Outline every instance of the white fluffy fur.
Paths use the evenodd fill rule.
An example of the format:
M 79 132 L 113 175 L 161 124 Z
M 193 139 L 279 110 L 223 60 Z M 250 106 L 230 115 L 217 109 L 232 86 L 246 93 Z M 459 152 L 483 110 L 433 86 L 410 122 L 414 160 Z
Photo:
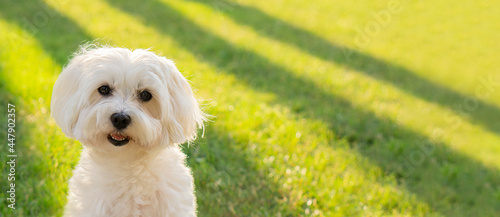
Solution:
M 82 49 L 63 70 L 54 86 L 51 104 L 51 114 L 66 135 L 81 141 L 84 147 L 78 164 L 70 181 L 68 201 L 64 212 L 65 216 L 113 217 L 140 216 L 144 217 L 177 216 L 183 217 L 196 216 L 196 205 L 192 175 L 190 170 L 185 165 L 185 156 L 180 150 L 178 144 L 194 139 L 198 128 L 203 126 L 204 116 L 187 81 L 177 69 L 172 61 L 146 50 L 130 50 L 122 48 L 101 47 L 92 49 Z M 107 139 L 109 134 L 118 132 L 110 121 L 111 114 L 121 112 L 131 116 L 131 124 L 120 132 L 130 138 L 130 142 L 123 146 L 114 146 Z M 153 97 L 151 101 L 142 102 L 137 95 L 144 90 L 151 92 Z M 103 85 L 110 85 L 113 94 L 107 96 L 99 95 L 98 88 Z

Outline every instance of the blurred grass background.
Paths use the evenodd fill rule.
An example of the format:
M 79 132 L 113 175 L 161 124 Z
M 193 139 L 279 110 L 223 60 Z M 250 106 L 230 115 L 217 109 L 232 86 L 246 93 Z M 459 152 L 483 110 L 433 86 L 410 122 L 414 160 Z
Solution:
M 193 85 L 207 112 L 215 117 L 206 127 L 205 137 L 184 148 L 194 175 L 200 216 L 500 216 L 500 75 L 498 65 L 500 7 L 493 0 L 477 1 L 313 1 L 288 0 L 260 1 L 193 0 L 185 1 L 150 0 L 139 1 L 109 0 L 72 1 L 64 0 L 1 0 L 0 5 L 0 118 L 1 162 L 7 162 L 7 103 L 15 104 L 17 117 L 16 140 L 18 158 L 16 180 L 17 210 L 8 209 L 6 200 L 2 199 L 1 216 L 60 216 L 66 201 L 67 182 L 79 157 L 80 144 L 65 137 L 48 114 L 53 83 L 69 57 L 82 42 L 98 39 L 112 45 L 131 48 L 149 48 L 173 60 Z M 7 176 L 2 176 L 0 198 L 7 198 Z M 2 174 L 7 174 L 8 164 L 1 163 Z

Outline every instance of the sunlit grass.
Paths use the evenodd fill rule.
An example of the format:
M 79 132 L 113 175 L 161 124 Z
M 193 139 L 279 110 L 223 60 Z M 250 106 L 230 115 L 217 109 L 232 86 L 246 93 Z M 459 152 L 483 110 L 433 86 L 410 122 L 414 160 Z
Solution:
M 66 199 L 67 185 L 60 185 L 67 181 L 75 164 L 74 160 L 79 154 L 80 148 L 64 136 L 49 117 L 49 105 L 52 85 L 60 68 L 41 48 L 34 37 L 11 23 L 1 20 L 0 29 L 10 31 L 0 42 L 0 58 L 2 62 L 2 72 L 1 77 L 4 84 L 2 95 L 10 95 L 8 102 L 16 106 L 17 125 L 16 130 L 16 151 L 18 158 L 16 179 L 17 209 L 16 215 L 23 216 L 28 216 L 38 213 L 42 216 L 60 213 Z M 1 213 L 7 213 L 6 203 L 5 201 Z M 2 153 L 6 153 L 6 147 L 2 146 Z M 2 155 L 2 162 L 6 161 L 6 155 Z M 5 138 L 6 131 L 2 131 L 2 138 Z M 2 197 L 7 198 L 6 194 L 2 193 Z M 7 101 L 1 106 L 7 106 Z
M 458 115 L 454 110 L 427 102 L 403 91 L 388 82 L 379 82 L 368 76 L 327 61 L 324 61 L 296 48 L 292 45 L 269 39 L 259 35 L 251 29 L 239 27 L 236 23 L 232 22 L 231 18 L 220 13 L 213 13 L 210 7 L 206 7 L 202 4 L 186 3 L 176 1 L 171 4 L 195 22 L 201 27 L 205 28 L 221 37 L 226 39 L 234 46 L 241 46 L 284 68 L 302 78 L 313 82 L 316 87 L 346 100 L 355 99 L 351 102 L 357 107 L 368 109 L 382 118 L 386 117 L 408 128 L 425 135 L 431 139 L 447 143 L 476 159 L 485 163 L 500 166 L 500 161 L 496 160 L 497 154 L 500 150 L 499 144 L 500 140 L 496 135 L 470 123 L 462 122 L 456 126 L 450 125 L 450 121 L 442 117 L 454 117 Z M 457 136 L 468 137 L 473 137 L 476 142 L 483 144 L 484 152 L 471 151 L 469 144 L 473 141 L 463 140 L 455 140 L 452 144 L 451 140 Z M 445 135 L 435 135 L 435 130 L 447 130 Z M 288 58 L 283 58 L 280 54 L 286 54 Z M 364 89 L 370 91 L 360 91 L 360 87 Z M 429 127 L 429 122 L 433 122 L 433 126 Z
M 442 27 L 454 32 L 435 36 L 425 33 L 438 31 L 434 20 L 440 16 L 435 10 L 429 15 L 417 14 L 425 4 L 404 2 L 404 11 L 393 17 L 393 21 L 366 46 L 356 45 L 354 28 L 362 28 L 374 18 L 369 13 L 383 10 L 387 5 L 384 1 L 332 3 L 328 2 L 250 1 L 229 2 L 148 0 L 138 3 L 115 0 L 97 0 L 70 2 L 52 0 L 42 4 L 34 0 L 15 5 L 12 0 L 2 3 L 0 29 L 4 34 L 0 43 L 1 103 L 14 102 L 19 104 L 19 118 L 23 120 L 18 145 L 20 160 L 19 203 L 17 212 L 8 212 L 6 206 L 0 208 L 1 213 L 32 216 L 61 215 L 71 171 L 78 159 L 79 144 L 66 138 L 48 116 L 51 87 L 67 57 L 81 41 L 99 38 L 113 45 L 135 48 L 149 48 L 173 59 L 186 77 L 190 79 L 207 112 L 215 117 L 208 123 L 204 138 L 185 148 L 195 178 L 200 216 L 492 216 L 500 211 L 499 136 L 500 126 L 495 122 L 500 101 L 498 92 L 479 98 L 482 107 L 473 113 L 459 113 L 452 106 L 474 95 L 474 89 L 481 83 L 476 79 L 493 73 L 489 64 L 493 59 L 485 50 L 492 37 L 485 24 L 475 28 L 482 31 L 476 37 L 487 41 L 462 46 L 462 38 L 472 36 L 449 21 Z M 29 19 L 42 9 L 50 15 L 46 24 L 35 31 L 25 27 L 23 17 Z M 416 25 L 409 16 L 422 15 L 414 40 L 402 40 L 400 36 L 415 32 L 404 25 Z M 477 8 L 464 6 L 449 7 L 448 12 L 480 10 L 483 6 Z M 465 57 L 473 58 L 476 63 L 457 61 Z M 490 11 L 478 20 L 496 15 Z M 449 57 L 431 56 L 438 51 Z M 439 37 L 447 41 L 440 48 Z M 442 49 L 450 47 L 457 48 L 451 52 Z M 352 56 L 345 58 L 346 50 Z

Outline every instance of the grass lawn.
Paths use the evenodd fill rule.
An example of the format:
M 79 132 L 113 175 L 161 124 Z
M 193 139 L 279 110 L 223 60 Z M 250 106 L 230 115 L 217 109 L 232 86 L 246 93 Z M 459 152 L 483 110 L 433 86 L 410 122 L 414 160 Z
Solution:
M 49 116 L 52 85 L 70 56 L 82 42 L 96 40 L 113 45 L 134 48 L 149 48 L 175 61 L 182 73 L 190 80 L 207 113 L 215 117 L 207 123 L 205 136 L 189 146 L 183 146 L 195 179 L 199 216 L 500 216 L 500 75 L 498 65 L 500 6 L 494 0 L 476 1 L 361 1 L 239 0 L 235 1 L 101 0 L 74 1 L 62 0 L 1 0 L 0 5 L 0 157 L 2 173 L 8 174 L 7 103 L 16 105 L 16 210 L 8 209 L 6 200 L 9 183 L 5 174 L 0 181 L 2 202 L 0 216 L 61 216 L 66 199 L 67 183 L 79 158 L 80 143 L 65 137 Z

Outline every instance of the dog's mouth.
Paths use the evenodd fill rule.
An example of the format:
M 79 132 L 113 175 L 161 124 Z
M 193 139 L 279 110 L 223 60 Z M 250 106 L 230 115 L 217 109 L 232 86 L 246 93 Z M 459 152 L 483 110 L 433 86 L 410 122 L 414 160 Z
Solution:
M 116 133 L 110 133 L 108 136 L 108 141 L 115 146 L 122 146 L 126 144 L 130 141 L 130 138 L 127 136 L 122 134 Z

